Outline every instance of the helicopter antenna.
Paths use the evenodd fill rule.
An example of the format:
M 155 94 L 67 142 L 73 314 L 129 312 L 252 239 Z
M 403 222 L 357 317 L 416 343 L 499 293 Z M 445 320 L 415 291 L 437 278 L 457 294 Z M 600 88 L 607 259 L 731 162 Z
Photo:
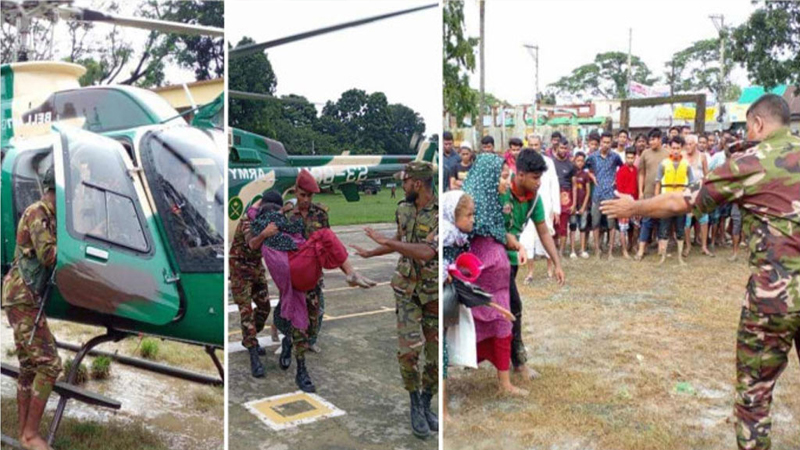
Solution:
M 317 36 L 378 21 L 427 9 L 439 7 L 437 3 L 426 5 L 379 15 L 344 23 L 305 32 L 286 37 L 281 38 L 266 42 L 246 45 L 237 47 L 229 50 L 228 54 L 229 60 L 264 51 L 266 49 Z

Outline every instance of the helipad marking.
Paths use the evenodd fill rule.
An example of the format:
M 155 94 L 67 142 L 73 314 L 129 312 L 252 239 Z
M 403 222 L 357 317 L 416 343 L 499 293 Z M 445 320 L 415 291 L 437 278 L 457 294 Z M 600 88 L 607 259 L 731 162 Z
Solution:
M 300 391 L 278 395 L 248 402 L 243 406 L 274 431 L 278 431 L 317 421 L 323 419 L 345 415 L 347 413 L 316 394 L 311 394 Z

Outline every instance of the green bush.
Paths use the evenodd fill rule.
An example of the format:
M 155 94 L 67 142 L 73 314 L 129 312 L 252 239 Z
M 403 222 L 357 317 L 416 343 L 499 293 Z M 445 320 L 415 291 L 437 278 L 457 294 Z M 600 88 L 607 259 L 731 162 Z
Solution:
M 111 359 L 107 356 L 99 356 L 92 361 L 91 368 L 91 374 L 93 379 L 100 380 L 106 379 L 110 377 Z
M 81 385 L 87 382 L 89 378 L 89 373 L 85 364 L 81 363 L 79 367 L 76 374 L 75 383 L 77 385 Z M 72 368 L 74 360 L 70 359 L 64 362 L 63 367 L 63 379 L 66 381 Z
M 159 350 L 159 343 L 156 339 L 146 338 L 141 341 L 139 352 L 141 356 L 146 359 L 154 359 L 157 357 Z

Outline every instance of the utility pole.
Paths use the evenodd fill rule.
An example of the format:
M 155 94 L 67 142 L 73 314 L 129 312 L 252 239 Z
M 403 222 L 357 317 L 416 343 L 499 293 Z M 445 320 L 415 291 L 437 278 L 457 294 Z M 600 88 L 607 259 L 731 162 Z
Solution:
M 720 73 L 718 91 L 717 95 L 718 111 L 719 111 L 717 121 L 722 123 L 724 119 L 724 113 L 723 100 L 725 89 L 725 34 L 724 15 L 720 14 L 721 15 L 711 15 L 709 16 L 719 33 L 720 39 Z
M 534 60 L 535 66 L 535 81 L 534 85 L 533 108 L 533 128 L 535 131 L 538 117 L 538 105 L 537 105 L 539 90 L 539 45 L 522 44 L 528 51 L 531 56 Z
M 483 137 L 484 126 L 483 125 L 483 117 L 485 110 L 485 44 L 485 0 L 479 0 L 480 22 L 479 54 L 480 87 L 480 97 L 478 121 L 478 131 L 481 138 Z
M 629 43 L 628 54 L 627 67 L 627 90 L 625 98 L 629 98 L 631 90 L 632 74 L 632 28 L 629 28 Z

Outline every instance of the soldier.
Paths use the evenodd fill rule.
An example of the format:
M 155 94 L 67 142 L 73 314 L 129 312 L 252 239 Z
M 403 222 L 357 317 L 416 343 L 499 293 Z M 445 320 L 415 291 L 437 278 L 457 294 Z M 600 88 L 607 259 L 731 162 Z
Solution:
M 257 334 L 262 331 L 269 316 L 270 307 L 265 269 L 261 261 L 260 245 L 265 239 L 277 233 L 278 229 L 274 224 L 270 224 L 258 235 L 252 236 L 249 217 L 244 213 L 234 233 L 229 253 L 229 265 L 230 287 L 233 299 L 239 309 L 242 334 L 242 345 L 247 348 L 250 355 L 251 373 L 253 377 L 260 378 L 264 376 L 265 370 L 258 356 L 266 355 L 266 351 L 258 345 Z M 250 206 L 258 208 L 260 200 Z M 255 303 L 255 311 L 251 304 Z
M 288 339 L 284 339 L 280 360 L 281 369 L 287 370 L 291 361 L 291 350 L 294 350 L 297 365 L 296 378 L 296 383 L 300 389 L 306 392 L 316 392 L 315 387 L 305 367 L 305 354 L 318 335 L 320 329 L 324 307 L 323 289 L 323 281 L 321 277 L 315 288 L 306 292 L 306 300 L 309 318 L 309 326 L 305 331 L 292 327 L 291 334 L 291 346 Z M 303 236 L 307 239 L 315 231 L 324 228 L 330 228 L 327 209 L 324 205 L 312 203 L 313 195 L 321 191 L 312 174 L 306 170 L 301 170 L 298 175 L 295 187 L 296 202 L 293 208 L 287 212 L 287 216 L 301 218 L 304 224 Z
M 634 201 L 628 196 L 604 202 L 602 207 L 605 212 L 616 217 L 644 216 L 665 217 L 692 212 L 696 217 L 709 213 L 719 206 L 735 203 L 742 211 L 742 226 L 744 234 L 749 241 L 751 275 L 747 284 L 737 339 L 737 378 L 735 408 L 737 441 L 740 449 L 759 450 L 770 448 L 771 419 L 769 414 L 774 385 L 787 364 L 793 341 L 800 357 L 800 205 L 800 138 L 791 135 L 789 129 L 790 111 L 785 99 L 773 94 L 765 94 L 750 106 L 746 115 L 748 139 L 761 143 L 734 156 L 683 192 L 671 192 L 646 200 Z
M 56 262 L 55 182 L 52 166 L 45 174 L 42 181 L 44 192 L 41 199 L 28 207 L 21 216 L 17 229 L 15 254 L 12 266 L 3 281 L 2 294 L 2 303 L 14 334 L 15 346 L 20 367 L 17 389 L 19 428 L 19 441 L 25 449 L 51 449 L 39 433 L 39 425 L 49 396 L 61 368 L 61 362 L 57 352 L 55 341 L 43 314 L 38 324 L 34 324 L 44 291 Z
M 398 359 L 405 389 L 411 394 L 411 424 L 414 435 L 423 439 L 438 430 L 438 418 L 431 406 L 432 397 L 436 394 L 438 386 L 438 302 L 438 201 L 432 189 L 433 166 L 429 162 L 416 161 L 408 164 L 401 174 L 402 184 L 406 197 L 398 205 L 396 213 L 397 230 L 395 236 L 388 238 L 369 228 L 365 229 L 367 236 L 380 246 L 369 251 L 357 246 L 352 246 L 360 257 L 367 258 L 397 252 L 401 254 L 396 271 L 391 283 L 395 295 L 397 316 L 398 344 Z M 425 362 L 421 377 L 419 367 L 420 353 L 424 346 Z

